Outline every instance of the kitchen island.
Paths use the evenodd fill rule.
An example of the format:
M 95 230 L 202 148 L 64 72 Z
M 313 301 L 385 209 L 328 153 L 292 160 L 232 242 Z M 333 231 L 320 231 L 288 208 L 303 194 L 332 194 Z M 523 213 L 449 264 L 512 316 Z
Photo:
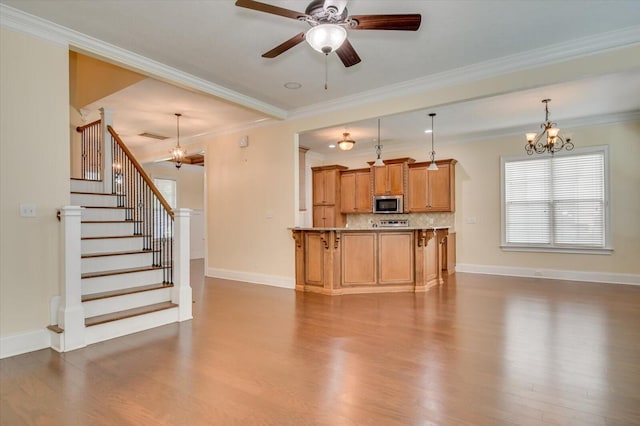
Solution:
M 444 283 L 443 273 L 450 274 L 454 272 L 455 256 L 455 233 L 450 233 L 448 227 L 417 228 L 413 227 L 389 228 L 291 228 L 293 238 L 295 242 L 296 282 L 296 290 L 322 293 L 332 295 L 363 293 L 398 292 L 423 292 L 431 287 Z

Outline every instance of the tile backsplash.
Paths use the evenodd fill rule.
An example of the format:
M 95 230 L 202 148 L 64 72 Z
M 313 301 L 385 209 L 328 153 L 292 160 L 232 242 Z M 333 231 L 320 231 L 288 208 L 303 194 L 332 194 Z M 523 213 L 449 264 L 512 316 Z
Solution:
M 420 213 L 398 214 L 347 214 L 347 226 L 353 228 L 365 228 L 370 227 L 372 222 L 378 224 L 381 219 L 397 220 L 395 219 L 409 220 L 409 227 L 424 227 L 439 226 L 437 227 L 449 226 L 453 232 L 455 225 L 455 213 L 449 212 L 441 213 Z

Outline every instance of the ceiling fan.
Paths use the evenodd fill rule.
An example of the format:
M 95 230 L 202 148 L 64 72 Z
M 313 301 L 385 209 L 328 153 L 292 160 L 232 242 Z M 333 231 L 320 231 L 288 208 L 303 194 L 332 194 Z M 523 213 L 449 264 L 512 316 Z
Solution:
M 314 0 L 310 2 L 304 13 L 284 8 L 251 0 L 237 0 L 235 4 L 237 6 L 294 19 L 305 22 L 312 27 L 306 32 L 302 32 L 263 54 L 262 57 L 269 58 L 274 58 L 305 40 L 316 50 L 327 55 L 334 50 L 346 68 L 362 62 L 360 58 L 347 38 L 346 29 L 353 30 L 388 30 L 415 31 L 419 29 L 421 22 L 421 14 L 349 15 L 346 6 L 348 0 Z

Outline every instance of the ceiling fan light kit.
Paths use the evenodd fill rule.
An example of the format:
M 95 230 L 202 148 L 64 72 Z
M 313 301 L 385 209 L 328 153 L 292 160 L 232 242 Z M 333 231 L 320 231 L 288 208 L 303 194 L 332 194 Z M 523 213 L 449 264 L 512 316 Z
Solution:
M 349 67 L 357 64 L 362 61 L 347 38 L 347 30 L 384 30 L 417 31 L 421 23 L 421 14 L 413 14 L 354 15 L 350 15 L 346 7 L 348 0 L 314 0 L 309 3 L 304 13 L 252 0 L 236 0 L 236 6 L 276 15 L 305 22 L 312 27 L 306 33 L 302 32 L 261 55 L 266 58 L 274 58 L 302 42 L 305 38 L 313 49 L 326 55 L 335 51 L 345 67 Z
M 341 26 L 333 24 L 320 24 L 309 29 L 306 34 L 306 40 L 313 49 L 326 55 L 338 49 L 344 42 L 347 37 L 346 30 Z

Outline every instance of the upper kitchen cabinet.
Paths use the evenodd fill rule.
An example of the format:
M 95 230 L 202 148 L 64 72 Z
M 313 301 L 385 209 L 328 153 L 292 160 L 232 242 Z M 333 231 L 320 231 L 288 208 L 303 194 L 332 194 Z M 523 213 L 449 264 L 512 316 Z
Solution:
M 408 158 L 398 158 L 400 159 L 384 160 L 386 166 L 378 167 L 373 167 L 374 173 L 374 195 L 404 195 L 406 186 L 405 181 L 407 170 L 407 165 L 415 162 L 415 160 Z
M 340 172 L 348 168 L 338 165 L 312 167 L 312 174 L 313 180 L 312 184 L 313 190 L 313 222 L 314 226 L 329 227 L 337 227 L 344 226 L 345 218 L 341 212 L 340 179 Z M 319 209 L 320 205 L 328 208 Z
M 408 212 L 455 212 L 455 168 L 456 160 L 450 159 L 437 161 L 438 171 L 431 171 L 427 169 L 431 162 L 415 163 L 409 165 L 408 188 L 408 195 L 405 201 Z
M 369 168 L 364 169 L 358 169 L 345 171 L 341 173 L 341 213 L 372 213 L 371 172 Z
M 336 165 L 332 165 L 330 166 L 312 167 L 313 179 L 313 205 L 335 205 L 337 200 L 339 199 L 340 188 L 339 174 L 341 170 L 346 170 L 347 167 Z

